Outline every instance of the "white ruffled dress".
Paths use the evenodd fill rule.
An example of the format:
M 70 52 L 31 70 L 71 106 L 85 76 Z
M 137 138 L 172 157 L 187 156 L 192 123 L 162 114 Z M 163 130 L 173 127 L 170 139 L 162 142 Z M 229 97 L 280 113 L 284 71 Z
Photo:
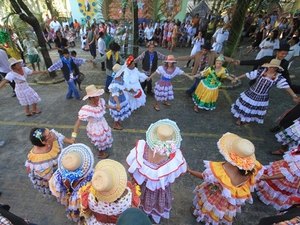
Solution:
M 179 149 L 166 160 L 158 164 L 150 163 L 147 159 L 147 152 L 148 146 L 144 140 L 139 140 L 135 148 L 132 149 L 128 156 L 126 160 L 129 166 L 128 172 L 131 173 L 136 182 L 141 186 L 141 202 L 140 206 L 144 211 L 147 215 L 151 215 L 153 219 L 158 224 L 162 216 L 162 218 L 168 219 L 170 216 L 172 196 L 171 193 L 171 185 L 181 174 L 185 173 L 187 169 L 187 165 L 185 160 L 180 150 Z

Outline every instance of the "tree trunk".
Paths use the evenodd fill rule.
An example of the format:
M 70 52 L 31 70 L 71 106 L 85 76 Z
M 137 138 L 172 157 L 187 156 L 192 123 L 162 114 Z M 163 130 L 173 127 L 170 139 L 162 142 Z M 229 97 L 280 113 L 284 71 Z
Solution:
M 239 43 L 242 32 L 243 27 L 246 13 L 251 1 L 252 0 L 237 0 L 236 4 L 236 8 L 231 22 L 231 26 L 229 39 L 226 45 L 225 44 L 225 49 L 224 54 L 229 57 L 232 56 L 237 47 Z
M 47 68 L 51 66 L 52 65 L 52 61 L 50 57 L 49 53 L 46 47 L 46 42 L 44 38 L 43 33 L 38 20 L 37 19 L 24 3 L 22 0 L 9 0 L 13 8 L 19 15 L 20 19 L 31 25 L 35 32 L 37 36 L 39 46 L 41 47 L 41 51 L 45 64 Z M 49 73 L 52 78 L 56 76 L 55 72 L 51 72 L 53 73 Z M 22 12 L 24 11 L 25 13 Z
M 49 11 L 51 15 L 51 17 L 52 19 L 55 15 L 57 18 L 58 14 L 57 10 L 53 7 L 52 0 L 45 0 L 45 5 L 46 3 L 47 8 Z
M 137 57 L 139 52 L 137 51 L 139 51 L 138 44 L 138 36 L 139 38 L 138 29 L 138 13 L 137 0 L 133 0 L 132 2 L 133 16 L 133 53 L 134 57 Z

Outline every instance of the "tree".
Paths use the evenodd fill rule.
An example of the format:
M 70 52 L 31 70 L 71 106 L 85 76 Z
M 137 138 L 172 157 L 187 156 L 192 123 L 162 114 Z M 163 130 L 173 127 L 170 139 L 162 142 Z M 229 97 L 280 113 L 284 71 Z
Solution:
M 137 58 L 139 49 L 138 46 L 138 35 L 139 37 L 138 30 L 138 11 L 137 0 L 132 0 L 133 17 L 133 54 L 135 58 L 136 56 Z
M 36 34 L 39 46 L 41 47 L 41 52 L 44 59 L 45 64 L 47 68 L 51 66 L 53 64 L 46 46 L 46 42 L 44 37 L 43 34 L 42 29 L 39 22 L 32 12 L 29 9 L 25 3 L 21 0 L 9 0 L 14 11 L 19 15 L 20 19 L 32 26 L 32 27 Z M 55 74 L 54 72 L 50 73 L 50 76 L 54 78 Z

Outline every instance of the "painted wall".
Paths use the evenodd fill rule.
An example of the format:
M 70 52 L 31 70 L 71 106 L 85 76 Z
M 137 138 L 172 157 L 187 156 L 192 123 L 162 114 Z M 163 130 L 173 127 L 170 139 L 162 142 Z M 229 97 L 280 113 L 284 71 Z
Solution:
M 70 3 L 72 16 L 73 20 L 76 19 L 79 23 L 84 24 L 86 23 L 86 20 L 93 20 L 93 19 L 96 15 L 96 4 L 97 0 L 69 0 Z
M 187 6 L 189 0 L 182 0 L 181 9 L 181 10 L 175 17 L 175 19 L 180 19 L 178 20 L 183 21 L 183 18 L 184 20 L 186 14 Z

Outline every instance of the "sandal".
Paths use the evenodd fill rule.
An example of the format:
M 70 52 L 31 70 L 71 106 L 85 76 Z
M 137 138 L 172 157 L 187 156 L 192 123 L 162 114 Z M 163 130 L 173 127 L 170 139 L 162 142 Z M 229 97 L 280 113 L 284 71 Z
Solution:
M 29 117 L 33 115 L 33 113 L 26 113 L 26 116 Z
M 287 152 L 283 149 L 277 149 L 279 150 L 273 151 L 270 153 L 273 155 L 284 155 L 285 152 Z
M 194 106 L 193 108 L 194 112 L 199 113 L 199 110 L 197 106 Z
M 32 112 L 33 116 L 35 114 L 39 114 L 43 112 L 40 110 L 38 111 L 34 111 Z
M 172 105 L 168 102 L 163 102 L 163 105 L 170 106 Z
M 109 153 L 108 153 L 104 151 L 100 151 L 98 154 L 98 158 L 103 159 L 105 159 L 109 157 Z
M 153 107 L 156 111 L 160 111 L 160 109 L 158 105 L 154 105 L 154 107 Z
M 119 125 L 115 125 L 114 127 L 113 125 L 113 129 L 118 130 L 123 130 L 123 127 Z

